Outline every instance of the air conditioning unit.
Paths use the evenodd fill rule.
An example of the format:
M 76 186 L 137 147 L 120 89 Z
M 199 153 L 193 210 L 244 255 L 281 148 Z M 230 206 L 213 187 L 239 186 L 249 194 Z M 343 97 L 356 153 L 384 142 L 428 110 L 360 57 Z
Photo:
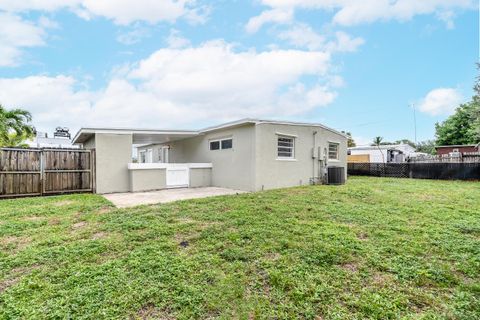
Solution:
M 332 166 L 327 168 L 327 184 L 330 185 L 340 185 L 345 184 L 345 168 L 343 167 Z

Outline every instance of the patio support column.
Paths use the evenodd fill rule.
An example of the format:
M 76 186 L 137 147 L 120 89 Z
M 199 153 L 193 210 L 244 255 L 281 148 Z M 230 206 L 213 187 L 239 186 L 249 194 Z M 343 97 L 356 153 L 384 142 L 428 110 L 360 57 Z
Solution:
M 123 134 L 103 133 L 96 133 L 94 146 L 96 150 L 96 187 L 97 193 L 102 194 L 107 193 L 126 192 L 130 192 L 130 186 L 128 164 L 132 162 L 132 133 Z

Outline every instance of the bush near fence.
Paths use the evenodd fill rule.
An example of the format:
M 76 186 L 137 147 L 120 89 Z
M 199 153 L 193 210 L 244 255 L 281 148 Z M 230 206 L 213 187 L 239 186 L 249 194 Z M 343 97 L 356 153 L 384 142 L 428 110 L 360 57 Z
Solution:
M 475 163 L 348 163 L 348 174 L 351 175 L 404 178 L 433 179 L 452 180 L 480 180 L 480 162 Z

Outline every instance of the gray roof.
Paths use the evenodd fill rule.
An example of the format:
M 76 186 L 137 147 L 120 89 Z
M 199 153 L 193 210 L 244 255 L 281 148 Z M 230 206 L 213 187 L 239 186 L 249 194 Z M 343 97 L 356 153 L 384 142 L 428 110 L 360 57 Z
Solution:
M 240 120 L 229 122 L 215 126 L 208 127 L 200 130 L 172 130 L 152 129 L 130 128 L 113 128 L 99 127 L 81 128 L 77 133 L 72 140 L 73 144 L 83 143 L 90 139 L 94 134 L 99 133 L 124 134 L 128 133 L 132 134 L 134 139 L 133 144 L 146 144 L 167 142 L 191 137 L 213 131 L 236 127 L 251 124 L 257 125 L 260 124 L 277 124 L 297 126 L 313 126 L 322 128 L 346 137 L 346 135 L 338 131 L 318 123 L 309 123 L 258 119 L 246 118 Z

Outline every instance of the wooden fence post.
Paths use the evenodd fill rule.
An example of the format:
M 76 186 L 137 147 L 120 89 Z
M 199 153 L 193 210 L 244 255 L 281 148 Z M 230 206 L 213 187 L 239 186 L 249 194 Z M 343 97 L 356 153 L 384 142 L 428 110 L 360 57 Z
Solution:
M 39 180 L 40 186 L 40 193 L 42 196 L 45 192 L 45 181 L 44 165 L 45 161 L 44 158 L 44 154 L 43 150 L 40 150 L 39 152 L 40 164 L 40 176 Z

